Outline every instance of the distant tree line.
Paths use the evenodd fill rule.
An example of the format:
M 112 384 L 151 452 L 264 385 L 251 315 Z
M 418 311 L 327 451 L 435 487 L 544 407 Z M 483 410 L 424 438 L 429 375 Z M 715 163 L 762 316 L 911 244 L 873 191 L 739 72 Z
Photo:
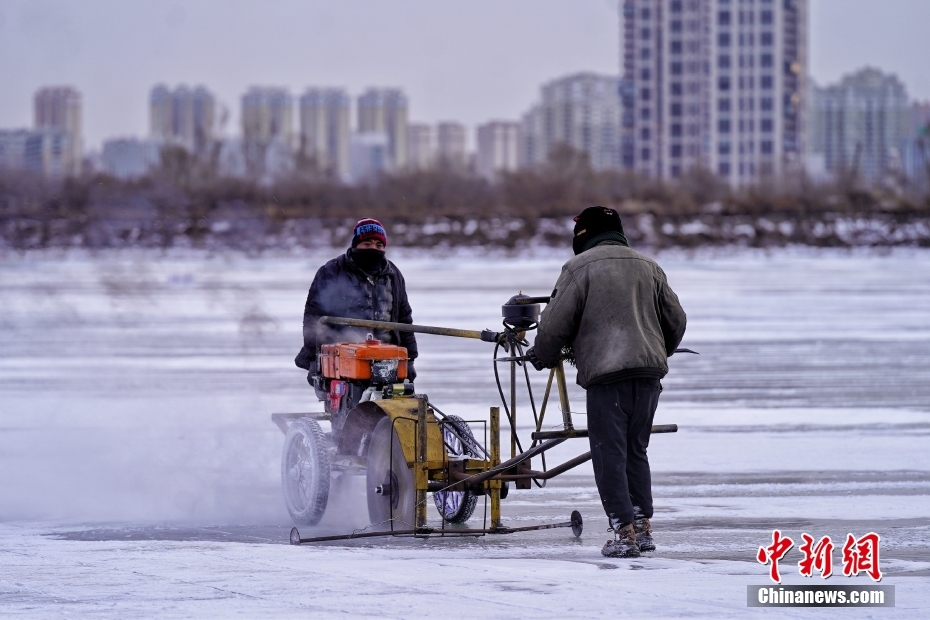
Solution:
M 268 183 L 219 176 L 214 156 L 197 157 L 177 147 L 162 150 L 160 165 L 144 178 L 128 181 L 100 175 L 51 181 L 22 172 L 0 174 L 0 248 L 63 246 L 105 247 L 135 245 L 165 247 L 177 245 L 255 248 L 326 243 L 343 244 L 351 222 L 360 217 L 374 217 L 397 229 L 399 242 L 414 245 L 459 244 L 516 246 L 528 242 L 558 243 L 565 233 L 559 224 L 589 205 L 612 206 L 622 214 L 630 239 L 656 246 L 670 245 L 804 243 L 820 245 L 930 245 L 930 200 L 890 185 L 866 189 L 849 176 L 827 183 L 816 183 L 802 175 L 735 189 L 707 170 L 694 170 L 672 183 L 621 171 L 595 171 L 583 154 L 567 147 L 554 149 L 546 165 L 504 174 L 494 183 L 449 167 L 384 176 L 354 186 L 343 183 L 315 167 L 313 160 L 299 161 L 290 175 Z

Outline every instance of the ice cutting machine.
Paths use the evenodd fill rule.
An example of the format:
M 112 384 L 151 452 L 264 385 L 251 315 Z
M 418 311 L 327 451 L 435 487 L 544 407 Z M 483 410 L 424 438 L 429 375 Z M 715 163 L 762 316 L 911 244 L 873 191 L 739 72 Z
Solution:
M 540 407 L 536 407 L 524 353 L 526 332 L 537 326 L 541 305 L 550 299 L 517 294 L 502 306 L 503 331 L 479 331 L 335 317 L 320 317 L 323 324 L 477 339 L 494 344 L 493 369 L 510 434 L 510 459 L 501 461 L 500 407 L 490 407 L 489 447 L 480 445 L 465 420 L 442 412 L 424 395 L 418 395 L 406 377 L 407 350 L 370 339 L 364 343 L 341 343 L 322 346 L 318 371 L 311 380 L 325 404 L 323 413 L 271 415 L 286 435 L 281 469 L 286 505 L 296 524 L 315 525 L 322 517 L 328 499 L 331 472 L 365 473 L 369 518 L 376 531 L 303 539 L 295 527 L 290 536 L 292 544 L 383 535 L 478 535 L 570 526 L 577 537 L 582 533 L 581 515 L 574 511 L 569 522 L 511 529 L 501 524 L 500 500 L 506 498 L 511 481 L 517 489 L 528 489 L 588 461 L 592 457 L 589 451 L 552 468 L 546 468 L 545 452 L 571 438 L 587 437 L 587 430 L 574 428 L 562 361 L 551 369 Z M 524 449 L 516 430 L 517 369 L 522 367 L 535 427 L 529 448 Z M 470 518 L 481 495 L 490 499 L 491 527 L 462 530 L 446 530 L 446 523 L 462 523 Z M 553 381 L 556 385 L 562 417 L 561 430 L 542 430 Z M 427 528 L 426 504 L 430 492 L 442 519 L 442 528 Z M 504 393 L 498 364 L 509 365 L 509 396 Z M 676 424 L 653 425 L 652 433 L 677 432 Z M 332 433 L 324 434 L 318 421 L 331 421 Z M 539 456 L 542 470 L 531 469 L 531 459 Z

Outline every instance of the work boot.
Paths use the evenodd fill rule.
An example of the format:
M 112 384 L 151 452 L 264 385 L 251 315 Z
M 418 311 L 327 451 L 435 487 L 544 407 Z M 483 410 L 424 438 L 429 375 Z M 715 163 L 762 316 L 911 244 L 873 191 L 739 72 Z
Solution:
M 626 558 L 634 558 L 640 556 L 640 550 L 637 544 L 635 531 L 632 524 L 627 524 L 621 527 L 612 527 L 615 536 L 614 540 L 610 540 L 602 547 L 602 555 L 607 557 Z
M 635 533 L 635 537 L 638 547 L 641 552 L 650 552 L 656 549 L 652 536 L 650 520 L 644 517 L 635 520 L 633 525 Z

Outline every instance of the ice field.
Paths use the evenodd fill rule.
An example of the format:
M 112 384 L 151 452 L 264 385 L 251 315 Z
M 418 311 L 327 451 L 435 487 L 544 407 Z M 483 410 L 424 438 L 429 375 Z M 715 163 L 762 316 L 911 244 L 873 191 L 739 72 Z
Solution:
M 923 618 L 930 611 L 930 251 L 818 251 L 664 253 L 659 259 L 689 316 L 684 345 L 702 354 L 673 356 L 655 423 L 678 423 L 679 433 L 654 436 L 649 450 L 654 479 L 656 552 L 634 560 L 606 559 L 599 552 L 608 536 L 589 463 L 555 479 L 544 489 L 514 491 L 502 502 L 505 525 L 563 522 L 575 508 L 585 517 L 585 532 L 578 541 L 565 529 L 478 538 L 370 539 L 293 547 L 286 543 L 291 524 L 280 493 L 281 434 L 269 414 L 319 409 L 293 358 L 299 348 L 303 300 L 316 269 L 327 257 L 166 254 L 147 252 L 0 255 L 0 617 L 48 618 L 421 617 L 434 614 L 491 618 L 684 617 Z M 759 609 L 746 607 L 746 586 L 771 583 L 755 554 L 777 528 L 798 542 L 802 532 L 842 541 L 847 534 L 880 533 L 883 583 L 897 588 L 894 609 Z M 390 252 L 407 281 L 415 323 L 477 329 L 499 327 L 500 305 L 517 292 L 548 295 L 566 256 L 451 256 Z M 420 335 L 417 388 L 446 412 L 481 421 L 498 402 L 487 343 Z M 321 524 L 301 535 L 345 533 L 368 523 L 359 479 L 334 498 Z M 796 546 L 781 564 L 786 584 L 872 584 L 868 577 L 801 578 Z M 574 439 L 551 451 L 550 466 L 589 450 L 586 439 Z M 584 391 L 569 387 L 577 426 L 584 427 Z M 532 417 L 522 401 L 517 416 L 522 437 L 528 437 Z M 541 394 L 546 375 L 533 372 L 534 385 Z M 469 525 L 481 528 L 482 503 Z M 557 410 L 545 426 L 558 426 Z

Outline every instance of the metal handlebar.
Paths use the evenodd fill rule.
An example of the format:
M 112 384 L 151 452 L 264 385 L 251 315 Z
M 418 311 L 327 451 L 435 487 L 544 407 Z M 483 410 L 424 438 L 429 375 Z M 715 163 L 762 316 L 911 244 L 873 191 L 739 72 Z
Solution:
M 337 317 L 323 316 L 318 320 L 322 324 L 356 327 L 428 334 L 481 340 L 487 342 L 496 342 L 502 337 L 500 333 L 489 330 L 480 331 L 441 327 L 416 325 L 412 324 Z

